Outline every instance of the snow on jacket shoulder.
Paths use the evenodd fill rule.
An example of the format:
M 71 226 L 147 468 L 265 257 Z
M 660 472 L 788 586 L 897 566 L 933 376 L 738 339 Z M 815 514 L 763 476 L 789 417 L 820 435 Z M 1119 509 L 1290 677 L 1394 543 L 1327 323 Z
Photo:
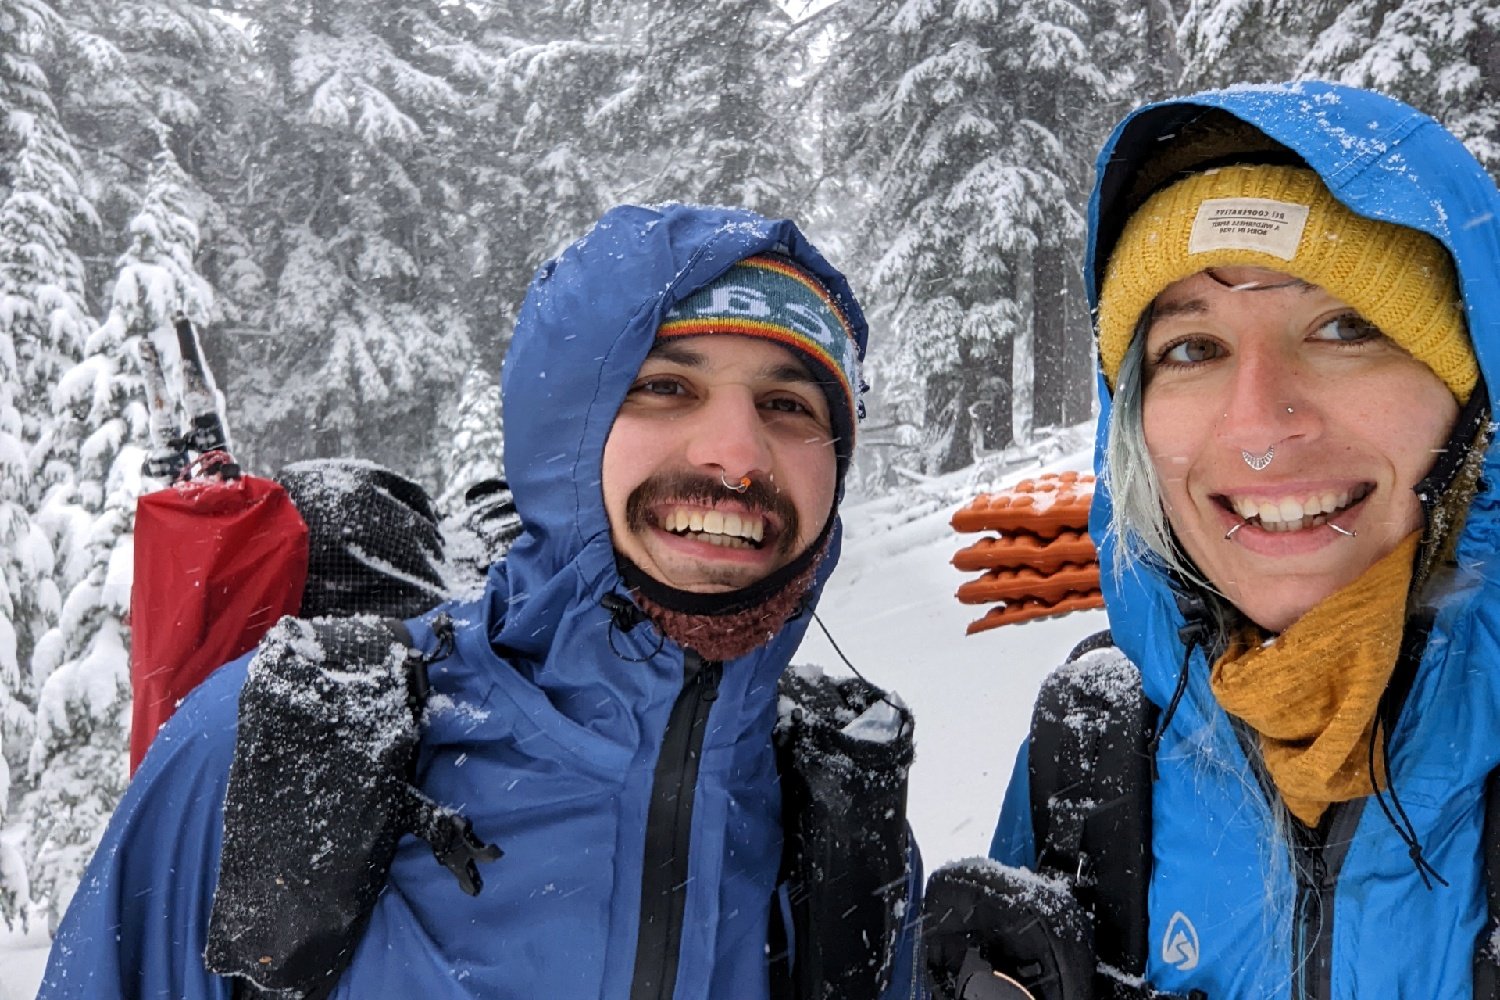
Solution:
M 865 325 L 845 283 L 792 226 L 733 210 L 674 207 L 614 209 L 589 235 L 540 269 L 528 292 L 504 369 L 508 477 L 526 529 L 475 601 L 444 606 L 456 625 L 455 651 L 429 668 L 432 687 L 418 765 L 418 784 L 434 799 L 463 811 L 481 838 L 504 848 L 504 858 L 484 868 L 484 892 L 466 897 L 421 841 L 406 837 L 336 998 L 597 998 L 639 998 L 638 951 L 664 963 L 653 997 L 759 999 L 769 995 L 765 942 L 781 856 L 780 796 L 771 743 L 778 678 L 801 639 L 807 618 L 789 623 L 764 646 L 725 665 L 707 713 L 696 770 L 661 765 L 664 734 L 684 681 L 686 651 L 644 626 L 621 631 L 600 601 L 624 590 L 616 568 L 599 481 L 604 440 L 666 309 L 748 255 L 771 250 L 791 256 L 824 279 L 863 338 Z M 204 973 L 201 955 L 218 863 L 220 814 L 234 738 L 236 699 L 246 671 L 243 661 L 222 669 L 194 694 L 159 736 L 113 821 L 58 934 L 40 997 L 151 997 L 202 1000 L 228 996 L 226 981 Z M 680 819 L 691 842 L 686 878 L 663 888 L 660 866 L 645 865 L 647 818 L 655 784 L 683 777 Z M 642 927 L 643 893 L 682 890 L 680 928 Z M 431 650 L 436 644 L 425 620 L 410 623 L 417 646 Z M 908 962 L 891 995 L 913 995 Z M 825 560 L 817 589 L 836 560 Z
M 1486 919 L 1485 883 L 1480 863 L 1485 778 L 1500 762 L 1500 450 L 1491 446 L 1485 458 L 1484 481 L 1459 538 L 1458 570 L 1437 597 L 1437 617 L 1406 703 L 1391 735 L 1390 776 L 1427 859 L 1449 884 L 1425 887 L 1399 834 L 1371 799 L 1340 810 L 1331 830 L 1321 860 L 1328 872 L 1320 883 L 1299 870 L 1252 767 L 1208 687 L 1208 666 L 1201 649 L 1193 655 L 1186 693 L 1160 744 L 1154 785 L 1149 980 L 1155 987 L 1182 994 L 1198 988 L 1211 998 L 1368 997 L 1470 998 L 1474 945 Z M 1295 85 L 1238 87 L 1141 108 L 1118 127 L 1099 157 L 1090 233 L 1119 232 L 1118 199 L 1125 180 L 1154 144 L 1209 108 L 1229 112 L 1300 154 L 1336 197 L 1357 212 L 1423 231 L 1446 246 L 1457 264 L 1471 338 L 1491 396 L 1500 384 L 1500 200 L 1493 181 L 1451 135 L 1422 113 L 1378 94 L 1310 81 Z M 1116 575 L 1112 550 L 1104 546 L 1102 575 L 1114 641 L 1141 670 L 1146 695 L 1160 707 L 1169 702 L 1184 652 L 1178 633 L 1184 622 L 1163 576 L 1141 566 Z M 1023 754 L 996 833 L 992 856 L 1011 863 L 1029 863 L 1033 856 Z M 1091 517 L 1094 537 L 1104 538 L 1111 500 L 1102 480 Z M 1090 294 L 1096 302 L 1106 249 L 1091 244 L 1086 268 Z M 1102 457 L 1110 398 L 1102 383 L 1097 455 Z

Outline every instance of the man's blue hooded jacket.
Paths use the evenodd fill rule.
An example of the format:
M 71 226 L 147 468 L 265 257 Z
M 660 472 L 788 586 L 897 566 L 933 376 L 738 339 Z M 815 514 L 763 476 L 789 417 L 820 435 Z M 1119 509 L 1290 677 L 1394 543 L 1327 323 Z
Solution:
M 432 692 L 421 742 L 417 781 L 429 797 L 463 811 L 481 838 L 504 847 L 504 858 L 484 867 L 484 892 L 467 897 L 416 838 L 406 837 L 336 998 L 629 1000 L 768 997 L 767 928 L 781 860 L 780 795 L 771 742 L 778 679 L 802 637 L 808 617 L 792 620 L 754 652 L 728 663 L 706 701 L 707 721 L 695 779 L 676 789 L 689 855 L 679 927 L 641 926 L 643 886 L 661 878 L 646 862 L 645 832 L 668 718 L 684 687 L 684 650 L 646 625 L 621 630 L 601 602 L 610 594 L 628 595 L 617 569 L 600 486 L 601 456 L 612 422 L 668 308 L 749 255 L 771 251 L 789 256 L 818 276 L 838 299 L 863 348 L 866 326 L 847 284 L 791 224 L 729 209 L 624 207 L 609 212 L 586 237 L 540 268 L 528 291 L 504 367 L 506 469 L 525 530 L 477 599 L 444 606 L 457 624 L 456 652 L 430 666 Z M 58 931 L 40 997 L 216 1000 L 230 996 L 229 981 L 205 973 L 202 956 L 221 843 L 221 818 L 245 659 L 212 675 L 161 731 L 114 817 Z M 909 959 L 898 968 L 891 996 L 914 996 Z M 430 616 L 410 624 L 418 647 L 435 648 Z M 812 596 L 837 562 L 837 526 Z M 336 837 L 340 816 L 328 816 L 329 835 Z

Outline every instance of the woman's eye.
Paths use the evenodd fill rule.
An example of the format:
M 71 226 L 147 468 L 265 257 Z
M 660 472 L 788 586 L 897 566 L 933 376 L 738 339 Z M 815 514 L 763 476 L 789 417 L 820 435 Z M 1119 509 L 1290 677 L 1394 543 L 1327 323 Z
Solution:
M 1383 338 L 1383 333 L 1374 325 L 1355 313 L 1347 313 L 1329 320 L 1317 328 L 1312 335 L 1313 339 L 1332 342 L 1347 343 L 1358 343 Z
M 1213 360 L 1221 356 L 1223 352 L 1221 346 L 1211 339 L 1187 338 L 1169 345 L 1158 354 L 1157 365 L 1193 365 Z

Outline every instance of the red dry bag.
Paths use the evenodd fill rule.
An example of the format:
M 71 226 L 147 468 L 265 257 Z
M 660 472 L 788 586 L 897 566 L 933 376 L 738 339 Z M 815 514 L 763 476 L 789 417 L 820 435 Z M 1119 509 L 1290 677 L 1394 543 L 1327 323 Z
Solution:
M 250 476 L 231 479 L 209 478 L 181 482 L 138 498 L 135 528 L 134 578 L 131 600 L 131 676 L 134 699 L 129 764 L 133 774 L 160 726 L 170 717 L 180 701 L 214 669 L 253 648 L 266 631 L 283 615 L 299 613 L 308 567 L 308 529 L 283 488 L 274 481 Z

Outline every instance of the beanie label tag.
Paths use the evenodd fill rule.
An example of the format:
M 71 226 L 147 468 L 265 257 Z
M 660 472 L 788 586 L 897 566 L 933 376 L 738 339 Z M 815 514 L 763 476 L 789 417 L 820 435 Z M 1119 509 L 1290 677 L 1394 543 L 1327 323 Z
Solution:
M 1262 198 L 1205 199 L 1200 205 L 1191 230 L 1187 250 L 1191 254 L 1227 249 L 1261 252 L 1288 261 L 1294 259 L 1309 216 L 1309 206 Z

